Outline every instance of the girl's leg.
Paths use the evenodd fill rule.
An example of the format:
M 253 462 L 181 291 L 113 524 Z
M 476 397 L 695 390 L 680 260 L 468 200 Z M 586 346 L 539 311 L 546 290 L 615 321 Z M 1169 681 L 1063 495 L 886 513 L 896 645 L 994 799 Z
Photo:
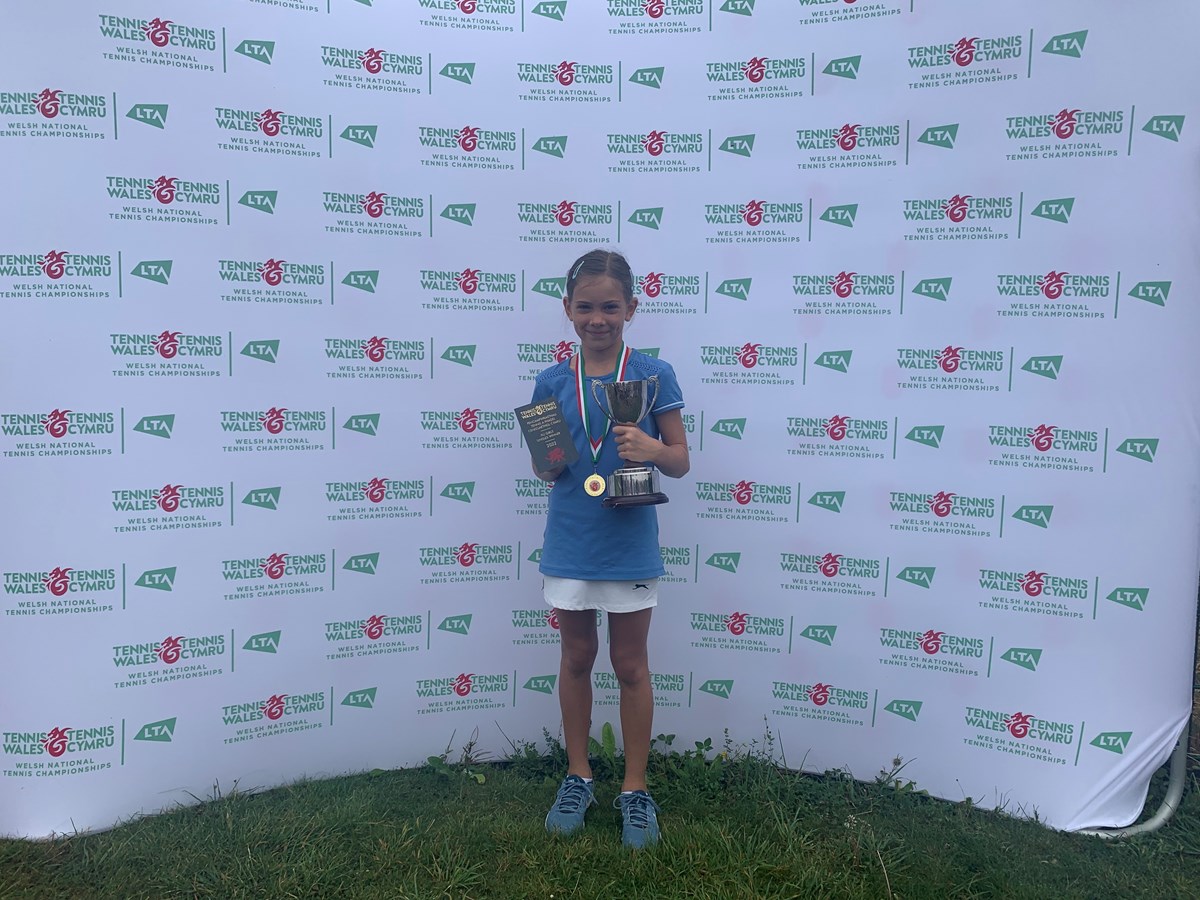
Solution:
M 651 737 L 653 714 L 653 696 L 649 678 L 647 638 L 653 608 L 630 613 L 609 613 L 610 657 L 620 688 L 620 713 L 625 759 L 625 772 L 622 791 L 646 790 L 646 770 Z
M 588 741 L 591 721 L 592 693 L 591 677 L 598 646 L 595 610 L 573 611 L 558 610 L 561 656 L 558 690 L 569 766 L 568 773 L 590 779 L 592 775 L 588 754 Z

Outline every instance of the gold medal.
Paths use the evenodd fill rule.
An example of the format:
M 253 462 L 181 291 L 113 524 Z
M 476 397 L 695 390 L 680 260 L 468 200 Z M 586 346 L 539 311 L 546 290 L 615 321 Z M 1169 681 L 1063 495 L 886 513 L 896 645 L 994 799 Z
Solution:
M 589 496 L 596 497 L 604 493 L 606 487 L 606 483 L 604 478 L 598 474 L 594 473 L 591 476 L 587 477 L 584 483 L 584 490 Z

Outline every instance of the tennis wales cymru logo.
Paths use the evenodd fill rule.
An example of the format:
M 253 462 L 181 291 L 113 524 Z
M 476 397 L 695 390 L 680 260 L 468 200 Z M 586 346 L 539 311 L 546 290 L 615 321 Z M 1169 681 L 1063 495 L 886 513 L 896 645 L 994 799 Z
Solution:
M 104 60 L 167 67 L 174 71 L 183 69 L 195 72 L 215 72 L 222 64 L 223 44 L 218 47 L 218 29 L 198 25 L 189 20 L 180 21 L 158 17 L 150 19 L 100 13 L 98 17 Z
M 511 411 L 480 408 L 469 406 L 450 410 L 421 410 L 420 415 L 420 431 L 432 433 L 427 435 L 422 445 L 424 449 L 502 449 L 516 446 L 517 435 L 516 414 Z
M 698 0 L 605 0 L 610 23 L 608 34 L 617 36 L 700 33 L 708 28 L 705 3 Z
M 969 495 L 952 491 L 939 490 L 935 492 L 889 491 L 888 507 L 891 513 L 890 531 L 954 535 L 979 538 L 989 538 L 998 534 L 999 528 L 997 521 L 1001 504 L 1001 497 Z
M 231 453 L 266 451 L 297 451 L 302 452 L 327 449 L 331 444 L 329 414 L 325 409 L 272 407 L 220 411 L 220 431 L 227 436 L 222 452 Z
M 236 601 L 278 596 L 293 596 L 323 592 L 332 587 L 328 576 L 329 560 L 326 552 L 311 550 L 307 552 L 271 552 L 264 556 L 226 559 L 221 562 L 221 578 L 230 592 L 223 595 L 226 601 Z
M 419 269 L 419 283 L 423 309 L 442 311 L 447 310 L 508 313 L 518 310 L 520 283 L 520 272 L 488 270 L 468 266 L 462 269 Z
M 801 360 L 800 347 L 773 345 L 756 342 L 748 342 L 743 344 L 700 345 L 700 362 L 708 371 L 707 377 L 701 378 L 704 384 L 793 386 Z
M 1016 712 L 965 706 L 963 742 L 968 746 L 992 751 L 1004 755 L 1014 755 L 1040 762 L 1068 767 L 1074 762 L 1070 749 L 1082 736 L 1078 733 L 1082 726 L 1069 722 L 1048 720 L 1031 713 L 1020 711 Z
M 227 735 L 223 740 L 227 743 L 237 743 L 316 730 L 329 726 L 330 716 L 326 705 L 332 703 L 332 697 L 322 690 L 306 692 L 280 692 L 247 700 L 242 699 L 220 706 L 220 716 Z
M 467 710 L 498 710 L 506 707 L 515 688 L 511 673 L 460 672 L 457 676 L 424 678 L 415 679 L 414 692 L 417 702 L 417 715 L 439 714 Z
M 505 582 L 515 580 L 516 575 L 514 562 L 515 546 L 511 544 L 487 544 L 480 542 L 466 542 L 457 545 L 425 547 L 418 548 L 418 561 L 422 575 L 421 584 L 455 584 L 485 582 Z
M 700 272 L 676 272 L 650 271 L 634 275 L 634 296 L 639 300 L 639 312 L 660 315 L 698 315 L 704 289 L 704 274 Z M 651 210 L 646 212 L 654 213 L 662 211 Z
M 68 566 L 56 566 L 52 569 L 39 571 L 3 571 L 4 615 L 9 616 L 56 616 L 111 612 L 115 608 L 116 594 L 119 589 L 115 568 L 88 568 Z
M 881 655 L 878 659 L 883 666 L 974 677 L 985 677 L 990 653 L 988 638 L 977 635 L 962 635 L 931 628 L 901 629 L 883 626 L 878 630 Z
M 880 559 L 830 552 L 803 553 L 781 552 L 779 556 L 779 567 L 782 589 L 819 593 L 830 593 L 845 597 L 877 597 L 883 594 L 883 567 Z
M 895 274 L 863 272 L 843 269 L 837 272 L 811 272 L 792 275 L 792 295 L 797 299 L 792 308 L 795 315 L 834 315 L 868 317 L 889 316 L 894 314 L 899 297 L 898 278 Z M 826 220 L 836 224 L 846 224 L 839 219 L 831 218 Z
M 58 299 L 107 300 L 119 294 L 113 280 L 117 275 L 110 254 L 78 249 L 73 251 L 65 249 L 48 249 L 44 251 L 0 253 L 0 291 L 9 299 L 54 300 Z
M 902 124 L 882 122 L 864 123 L 845 122 L 828 128 L 810 129 L 796 129 L 795 142 L 800 154 L 796 167 L 800 170 L 814 170 L 868 168 L 893 168 L 903 163 L 903 150 L 901 139 Z
M 222 150 L 271 156 L 284 156 L 296 158 L 320 158 L 325 155 L 326 121 L 324 116 L 311 111 L 300 113 L 268 107 L 264 109 L 236 108 L 217 106 L 214 110 L 215 125 L 219 133 L 217 148 Z
M 771 698 L 779 705 L 774 711 L 779 715 L 825 722 L 838 725 L 857 727 L 869 726 L 874 713 L 873 691 L 863 689 L 851 689 L 820 681 L 813 683 L 800 683 L 782 680 L 772 680 Z
M 1032 112 L 1010 115 L 1005 118 L 1005 133 L 1008 143 L 1006 158 L 1011 161 L 1116 157 L 1125 149 L 1123 137 L 1127 124 L 1124 109 L 1089 109 L 1066 106 L 1056 111 Z
M 528 343 L 520 342 L 515 345 L 515 360 L 524 365 L 519 377 L 521 381 L 533 382 L 542 370 L 555 363 L 561 363 L 571 358 L 577 346 L 575 341 L 562 340 L 557 342 Z
M 39 90 L 26 90 L 0 91 L 0 113 L 4 118 L 6 128 L 0 135 L 0 141 L 25 138 L 50 139 L 80 139 L 104 140 L 110 137 L 109 118 L 113 111 L 110 107 L 110 97 L 103 94 L 84 94 L 53 87 L 46 87 Z
M 1033 569 L 1027 571 L 980 568 L 979 573 L 979 586 L 986 596 L 978 602 L 980 608 L 1033 614 L 1068 620 L 1084 620 L 1086 608 L 1093 599 L 1093 583 L 1085 576 L 1063 576 Z
M 394 615 L 381 612 L 357 619 L 324 622 L 324 636 L 327 648 L 326 659 L 332 661 L 419 651 L 422 647 L 427 623 L 424 615 L 418 614 Z
M 741 610 L 734 610 L 729 612 L 690 612 L 691 647 L 726 652 L 744 652 L 770 654 L 787 653 L 793 620 L 780 616 L 764 616 Z
M 220 298 L 223 302 L 237 304 L 280 304 L 292 306 L 320 306 L 328 301 L 328 264 L 315 261 L 299 261 L 270 257 L 265 259 L 218 259 L 217 264 L 217 275 L 223 289 Z
M 906 390 L 952 390 L 991 393 L 1000 392 L 1006 383 L 1004 375 L 1009 365 L 1008 353 L 1001 349 L 972 348 L 951 343 L 943 347 L 902 347 L 897 349 L 896 361 L 901 379 L 897 386 Z
M 26 777 L 53 778 L 113 769 L 121 765 L 122 758 L 116 726 L 68 720 L 69 724 L 55 725 L 44 731 L 45 724 L 34 724 L 30 730 L 21 730 L 6 724 L 5 728 L 15 728 L 0 732 L 0 761 L 9 776 Z
M 473 124 L 461 125 L 425 125 L 417 127 L 418 153 L 421 166 L 437 168 L 472 169 L 494 171 L 513 171 L 521 167 L 518 143 L 518 130 L 487 129 Z
M 228 635 L 219 633 L 194 635 L 184 634 L 168 634 L 158 639 L 133 641 L 111 645 L 112 661 L 119 681 L 114 684 L 120 690 L 179 681 L 220 676 L 228 672 Z
M 429 358 L 430 348 L 425 340 L 394 339 L 384 335 L 375 334 L 368 337 L 325 337 L 324 342 L 324 354 L 326 361 L 326 376 L 332 379 L 422 380 L 427 377 L 425 361 Z
M 427 198 L 422 196 L 405 196 L 386 191 L 371 190 L 364 193 L 349 193 L 338 191 L 322 191 L 322 201 L 324 229 L 327 233 L 413 238 L 425 236 L 425 221 L 428 214 Z
M 533 103 L 557 103 L 565 100 L 577 103 L 616 103 L 618 98 L 617 65 L 609 63 L 563 59 L 559 61 L 547 60 L 532 62 L 516 61 L 516 77 L 520 85 L 518 97 L 521 101 Z
M 419 7 L 423 16 L 419 21 L 423 27 L 460 31 L 474 31 L 510 33 L 522 30 L 518 0 L 409 0 L 410 3 Z M 562 0 L 561 5 L 565 8 L 566 0 Z
M 1015 424 L 992 424 L 988 426 L 988 442 L 991 449 L 988 464 L 992 466 L 1032 470 L 1036 469 L 1088 473 L 1099 471 L 1103 466 L 1102 431 L 1068 427 L 1055 423 Z
M 173 484 L 169 482 L 159 487 L 142 487 L 110 489 L 110 507 L 116 515 L 114 529 L 116 533 L 159 531 L 222 527 L 227 524 L 226 515 L 229 485 L 211 485 Z
M 1022 198 L 1009 195 L 978 195 L 964 192 L 938 197 L 903 198 L 901 208 L 905 241 L 978 241 L 1011 240 L 1017 238 L 1016 214 Z
M 517 202 L 516 207 L 516 223 L 521 241 L 542 243 L 548 240 L 558 243 L 593 243 L 608 240 L 615 241 L 617 224 L 615 206 L 609 203 L 565 199 L 551 202 Z
M 134 177 L 123 175 L 106 175 L 105 180 L 106 197 L 111 201 L 108 207 L 109 217 L 115 220 L 192 225 L 218 226 L 223 223 L 219 217 L 224 201 L 224 185 L 220 182 L 193 181 L 176 175 L 160 175 L 153 177 Z
M 705 168 L 706 138 L 704 131 L 678 132 L 663 129 L 646 132 L 607 132 L 606 141 L 609 174 L 673 174 L 702 172 Z
M 907 86 L 914 90 L 920 90 L 967 86 L 1013 81 L 1026 75 L 1025 57 L 1029 50 L 1022 34 L 968 35 L 945 43 L 911 46 L 906 50 L 911 79 Z
M 751 521 L 782 524 L 789 521 L 794 501 L 794 485 L 741 480 L 736 482 L 696 482 L 695 487 L 695 500 L 704 506 L 695 515 L 702 520 Z
M 321 45 L 320 58 L 326 86 L 358 91 L 374 92 L 391 96 L 424 93 L 426 88 L 427 59 L 425 54 L 398 52 L 382 47 L 351 47 L 336 45 Z
M 808 55 L 777 57 L 763 56 L 735 59 L 709 60 L 705 62 L 705 76 L 710 89 L 707 99 L 711 101 L 778 100 L 792 100 L 807 96 L 810 73 Z
M 325 482 L 325 499 L 327 507 L 326 521 L 361 521 L 385 519 L 418 518 L 428 514 L 427 496 L 431 488 L 424 478 L 399 478 L 376 475 L 362 480 Z
M 737 202 L 708 202 L 704 204 L 705 242 L 712 244 L 799 243 L 808 241 L 808 235 L 805 200 L 799 199 L 775 200 L 752 198 Z
M 822 416 L 787 416 L 786 421 L 786 437 L 798 439 L 795 443 L 788 441 L 787 453 L 792 456 L 865 459 L 890 459 L 893 430 L 893 421 L 886 419 L 876 419 L 840 414 Z

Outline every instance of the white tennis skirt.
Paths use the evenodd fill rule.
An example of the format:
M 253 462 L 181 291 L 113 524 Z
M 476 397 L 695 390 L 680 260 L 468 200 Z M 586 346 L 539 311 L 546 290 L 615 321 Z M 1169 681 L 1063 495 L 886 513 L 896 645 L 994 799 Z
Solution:
M 600 610 L 611 613 L 634 612 L 657 606 L 658 579 L 654 578 L 637 581 L 591 581 L 544 575 L 544 599 L 550 607 L 567 611 Z

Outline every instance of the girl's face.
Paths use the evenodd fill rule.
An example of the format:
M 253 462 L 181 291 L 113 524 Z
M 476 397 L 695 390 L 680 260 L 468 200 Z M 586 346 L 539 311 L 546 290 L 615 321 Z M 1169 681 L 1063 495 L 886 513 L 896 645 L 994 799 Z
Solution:
M 620 282 L 610 276 L 584 276 L 576 284 L 571 299 L 564 298 L 564 309 L 580 340 L 581 347 L 590 355 L 604 354 L 619 347 L 622 339 L 624 325 L 633 317 L 637 304 L 635 299 L 626 300 Z

